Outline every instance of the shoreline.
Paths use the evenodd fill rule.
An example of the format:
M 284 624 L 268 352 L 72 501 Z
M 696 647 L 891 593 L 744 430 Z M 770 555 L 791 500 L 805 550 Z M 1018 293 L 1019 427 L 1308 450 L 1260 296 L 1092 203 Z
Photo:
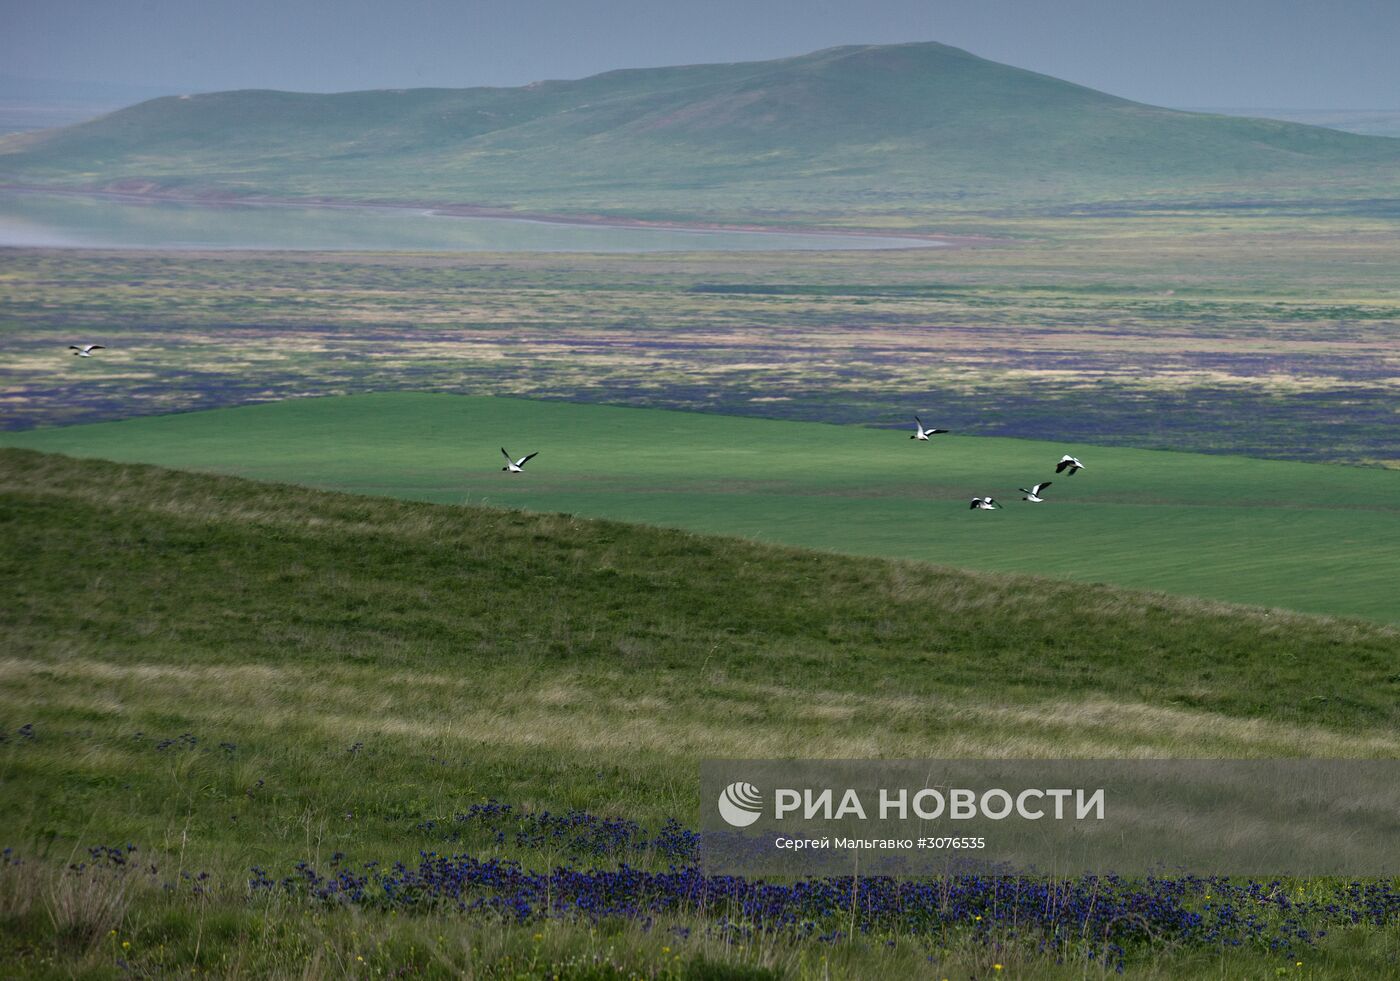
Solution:
M 432 216 L 472 218 L 598 228 L 704 233 L 730 233 L 887 240 L 909 244 L 889 246 L 893 248 L 959 248 L 1005 243 L 991 237 L 911 232 L 718 222 L 675 222 L 607 215 L 518 211 L 495 205 L 424 201 L 350 199 L 330 196 L 294 197 L 224 193 L 184 194 L 150 187 L 146 182 L 132 182 L 138 186 L 65 187 L 5 182 L 0 184 L 0 192 L 102 199 L 135 203 L 179 203 L 212 207 L 255 207 L 416 212 Z

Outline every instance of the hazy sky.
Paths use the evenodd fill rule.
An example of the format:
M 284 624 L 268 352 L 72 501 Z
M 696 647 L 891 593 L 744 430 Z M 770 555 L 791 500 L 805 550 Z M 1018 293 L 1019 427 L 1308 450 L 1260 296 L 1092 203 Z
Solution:
M 828 0 L 160 0 L 0 0 L 0 72 L 11 75 L 157 86 L 176 92 L 252 87 L 317 91 L 416 86 L 516 85 L 543 78 L 574 78 L 614 68 L 763 59 L 798 54 L 838 44 L 938 40 L 995 60 L 1043 72 L 1141 101 L 1174 106 L 1400 109 L 1400 0 Z

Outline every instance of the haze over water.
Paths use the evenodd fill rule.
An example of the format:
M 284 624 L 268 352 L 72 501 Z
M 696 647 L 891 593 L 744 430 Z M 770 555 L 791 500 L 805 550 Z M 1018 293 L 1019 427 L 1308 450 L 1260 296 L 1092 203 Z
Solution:
M 375 207 L 314 207 L 145 201 L 102 196 L 60 195 L 0 190 L 0 246 L 141 249 L 209 249 L 608 252 L 838 250 L 926 247 L 944 243 L 897 237 L 640 228 L 438 214 L 426 209 Z

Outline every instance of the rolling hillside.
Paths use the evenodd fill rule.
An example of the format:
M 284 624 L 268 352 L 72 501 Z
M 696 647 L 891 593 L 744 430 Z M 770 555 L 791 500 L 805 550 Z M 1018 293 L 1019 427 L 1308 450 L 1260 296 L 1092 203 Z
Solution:
M 566 754 L 641 749 L 682 766 L 698 753 L 937 754 L 984 739 L 982 752 L 1071 755 L 1383 755 L 1395 745 L 1394 627 L 1254 610 L 1018 575 L 989 576 L 886 560 L 850 557 L 570 516 L 406 502 L 14 450 L 0 450 L 0 578 L 13 593 L 0 617 L 10 638 L 5 672 L 18 683 L 0 701 L 11 719 L 15 701 L 44 704 L 24 691 L 75 684 L 85 665 L 110 665 L 114 693 L 155 680 L 140 664 L 181 666 L 161 683 L 185 689 L 226 726 L 242 726 L 211 680 L 260 670 L 287 680 L 272 687 L 284 705 L 325 700 L 311 715 L 354 717 L 346 737 L 361 727 L 410 736 L 409 720 L 428 722 L 445 737 L 479 739 L 487 756 L 536 742 Z M 639 802 L 650 817 L 692 806 L 689 785 L 682 797 L 655 786 Z M 533 793 L 527 772 L 482 775 L 490 792 Z M 1059 713 L 1082 700 L 1118 723 L 1077 727 Z M 598 789 L 587 773 L 553 791 L 596 806 Z M 587 734 L 605 731 L 621 697 L 635 725 L 593 744 Z M 369 694 L 374 676 L 400 693 L 382 717 Z M 201 708 L 173 704 L 163 727 L 195 724 Z M 318 676 L 327 687 L 302 691 L 293 678 Z M 122 698 L 97 714 L 129 718 Z M 495 712 L 515 715 L 509 725 L 485 724 Z M 293 712 L 284 722 L 297 729 L 314 721 Z M 758 717 L 737 708 L 743 702 L 767 707 Z M 819 705 L 847 705 L 847 713 L 810 711 Z
M 438 503 L 481 504 L 640 522 L 868 556 L 903 558 L 989 571 L 1030 573 L 1312 612 L 1400 621 L 1393 584 L 1400 573 L 1400 472 L 1010 439 L 940 436 L 926 446 L 907 439 L 907 432 L 644 409 L 408 393 L 294 400 L 255 406 L 5 434 L 0 444 L 207 471 Z M 522 478 L 500 473 L 502 444 L 518 455 L 541 451 Z M 1075 477 L 1055 476 L 1053 466 L 1064 450 L 1080 454 L 1089 469 Z M 1043 506 L 1022 503 L 1017 487 L 1053 478 Z M 995 495 L 1007 508 L 994 514 L 968 511 L 970 496 Z
M 0 631 L 0 822 L 8 849 L 0 869 L 0 957 L 15 976 L 170 976 L 196 967 L 214 976 L 730 978 L 919 976 L 934 957 L 948 977 L 988 976 L 993 959 L 1013 977 L 1066 979 L 1105 974 L 1083 951 L 1078 906 L 1060 918 L 1075 937 L 1063 943 L 995 900 L 917 933 L 904 922 L 837 943 L 796 926 L 747 942 L 709 932 L 729 908 L 684 907 L 653 924 L 591 919 L 583 909 L 520 921 L 408 894 L 405 906 L 320 900 L 291 889 L 309 866 L 326 874 L 418 861 L 420 850 L 519 861 L 574 882 L 621 862 L 664 870 L 674 859 L 634 844 L 631 820 L 660 835 L 669 817 L 694 825 L 698 759 L 736 757 L 1393 757 L 1397 751 L 1395 628 L 1238 608 L 1024 576 L 988 576 L 556 515 L 399 501 L 0 449 Z M 1304 951 L 1308 977 L 1387 977 L 1396 961 L 1390 892 L 1361 895 L 1310 882 L 1289 888 L 1289 899 L 1339 911 L 1318 915 L 1332 933 Z M 1131 976 L 1256 978 L 1296 959 L 1153 930 L 1124 939 Z M 1266 888 L 1231 915 L 1282 929 Z M 1208 879 L 1169 901 L 1205 911 L 1224 885 Z M 516 806 L 503 820 L 478 827 L 464 816 L 492 799 Z M 748 972 L 677 968 L 710 958 L 767 968 Z M 521 820 L 547 811 L 579 840 Z M 622 968 L 584 972 L 599 957 Z M 830 920 L 849 925 L 850 900 Z
M 511 89 L 369 91 L 326 95 L 245 91 L 156 99 L 65 130 L 12 137 L 0 144 L 0 180 L 198 194 L 314 195 L 644 212 L 879 210 L 907 206 L 962 207 L 1188 194 L 1209 196 L 1374 189 L 1394 181 L 1400 162 L 1400 142 L 1283 122 L 1189 113 L 1142 105 L 935 43 L 841 47 L 778 61 L 617 71 L 575 81 L 548 81 Z

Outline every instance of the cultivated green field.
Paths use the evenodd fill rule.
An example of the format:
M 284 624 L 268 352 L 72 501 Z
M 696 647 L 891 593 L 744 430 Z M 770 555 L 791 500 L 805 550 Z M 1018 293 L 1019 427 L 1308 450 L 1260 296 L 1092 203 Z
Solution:
M 682 908 L 656 922 L 560 916 L 522 922 L 440 906 L 344 904 L 249 889 L 250 865 L 296 879 L 298 861 L 319 870 L 415 860 L 420 849 L 519 859 L 528 868 L 667 864 L 644 850 L 581 858 L 563 843 L 541 846 L 454 819 L 490 796 L 533 810 L 577 808 L 658 828 L 666 817 L 695 824 L 697 759 L 730 756 L 942 756 L 1393 757 L 1400 752 L 1395 627 L 1273 613 L 1011 575 L 986 576 L 551 515 L 410 503 L 8 450 L 0 451 L 0 614 L 0 829 L 11 852 L 0 866 L 0 961 L 8 972 L 47 977 L 272 974 L 330 978 L 416 975 L 518 978 L 971 977 L 1078 978 L 1108 975 L 1071 919 L 1053 939 L 986 913 L 919 932 L 888 926 L 830 942 L 784 927 L 737 939 L 715 927 L 729 911 Z M 1400 957 L 1400 936 L 1391 923 L 1331 923 L 1327 937 L 1290 957 L 1261 946 L 1182 945 L 1136 931 L 1124 955 L 1129 977 L 1387 977 Z M 1238 917 L 1277 917 L 1280 888 L 1295 902 L 1330 902 L 1334 883 L 1278 883 L 1234 910 Z M 95 844 L 118 848 L 126 865 L 65 872 Z M 1213 917 L 1211 882 L 1190 886 L 1187 907 Z
M 403 393 L 330 399 L 314 399 L 4 435 L 4 443 L 71 454 L 150 463 L 438 503 L 471 503 L 642 522 L 861 555 L 904 558 L 990 571 L 1015 571 L 1318 613 L 1400 621 L 1394 583 L 1400 575 L 1400 474 L 1390 471 L 1005 439 L 940 436 L 927 445 L 910 440 L 907 432 L 612 407 Z M 541 452 L 521 477 L 500 473 L 502 444 L 516 455 Z M 1064 451 L 1080 456 L 1088 469 L 1075 476 L 1054 476 L 1053 466 Z M 1023 503 L 1017 488 L 1053 478 L 1043 506 Z M 968 499 L 990 494 L 1006 506 L 1000 513 L 970 512 Z

